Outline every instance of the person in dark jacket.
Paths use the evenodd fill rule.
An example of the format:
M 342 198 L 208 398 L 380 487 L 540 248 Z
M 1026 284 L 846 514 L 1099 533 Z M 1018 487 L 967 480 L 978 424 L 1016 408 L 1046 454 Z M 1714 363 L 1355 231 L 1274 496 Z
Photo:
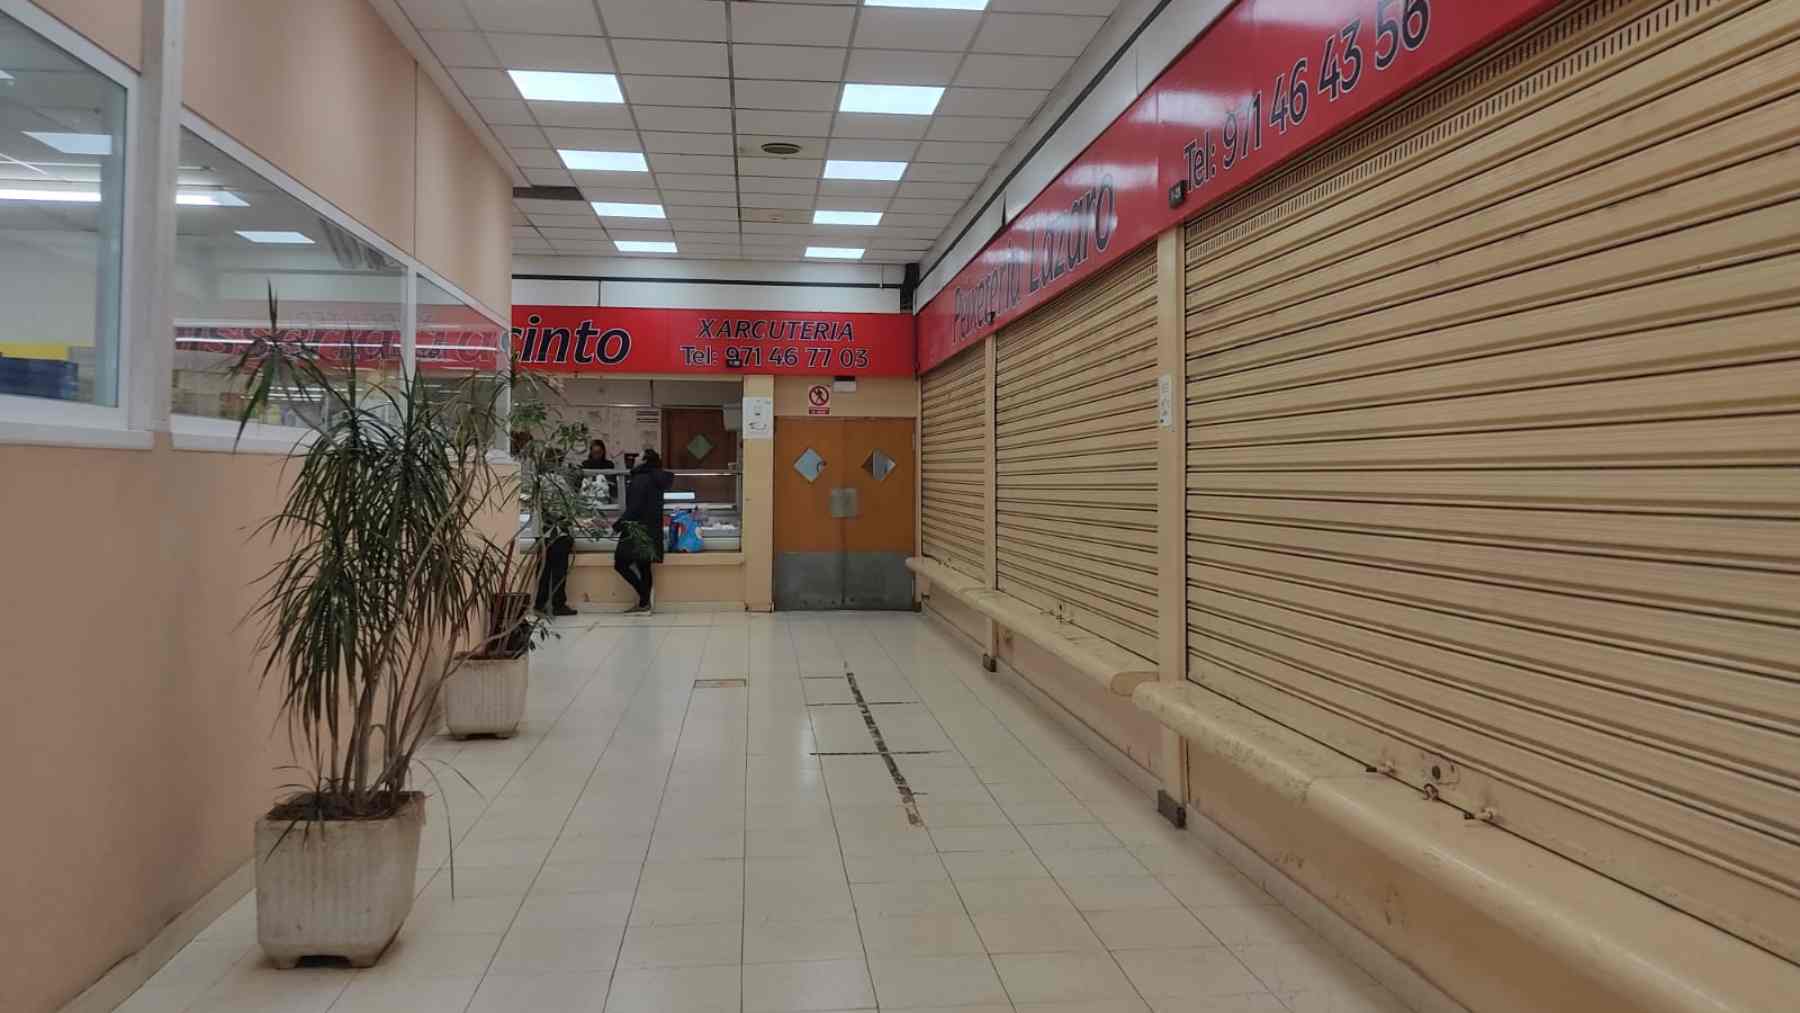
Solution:
M 585 470 L 613 471 L 617 466 L 608 455 L 606 444 L 603 440 L 592 440 L 587 458 L 579 466 Z M 605 479 L 609 491 L 608 499 L 616 499 L 618 494 L 618 477 L 608 475 Z
M 625 539 L 621 537 L 615 553 L 615 568 L 637 593 L 639 602 L 628 612 L 649 612 L 653 603 L 653 562 L 661 562 L 664 554 L 662 527 L 664 508 L 664 494 L 672 487 L 674 475 L 662 468 L 660 456 L 655 450 L 645 450 L 640 463 L 631 471 L 625 494 L 625 509 L 613 527 L 615 534 L 622 535 L 628 522 L 643 526 L 654 548 L 654 561 L 638 561 L 629 559 L 625 550 Z

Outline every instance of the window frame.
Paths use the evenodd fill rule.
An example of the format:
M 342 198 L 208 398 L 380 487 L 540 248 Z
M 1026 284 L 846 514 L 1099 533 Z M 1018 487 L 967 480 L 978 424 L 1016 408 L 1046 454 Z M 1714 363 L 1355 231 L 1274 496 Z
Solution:
M 409 289 L 410 308 L 403 352 L 409 373 L 415 368 L 418 313 L 418 279 L 423 279 L 432 283 L 496 325 L 498 329 L 496 360 L 498 373 L 503 376 L 510 366 L 511 346 L 511 320 L 465 291 L 434 270 L 408 258 L 413 267 Z M 510 392 L 503 390 L 498 401 L 503 431 L 507 431 L 510 418 Z M 487 456 L 491 463 L 505 464 L 514 462 L 509 449 L 492 448 Z
M 137 363 L 133 353 L 139 342 L 132 311 L 142 272 L 133 251 L 137 228 L 132 211 L 144 198 L 141 174 L 136 167 L 141 156 L 142 96 L 140 73 L 27 0 L 0 0 L 0 11 L 89 68 L 125 90 L 126 118 L 123 142 L 125 171 L 121 220 L 115 374 L 116 384 L 115 405 L 108 406 L 0 393 L 0 444 L 147 450 L 154 446 L 154 432 L 130 427 L 132 388 L 129 377 Z

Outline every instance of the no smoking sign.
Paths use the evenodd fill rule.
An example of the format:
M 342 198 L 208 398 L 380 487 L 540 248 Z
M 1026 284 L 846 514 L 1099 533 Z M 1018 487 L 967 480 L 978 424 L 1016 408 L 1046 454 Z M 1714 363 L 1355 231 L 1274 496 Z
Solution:
M 810 385 L 807 393 L 808 407 L 808 414 L 815 416 L 828 416 L 831 412 L 830 408 L 832 393 L 832 389 L 829 385 L 819 384 Z

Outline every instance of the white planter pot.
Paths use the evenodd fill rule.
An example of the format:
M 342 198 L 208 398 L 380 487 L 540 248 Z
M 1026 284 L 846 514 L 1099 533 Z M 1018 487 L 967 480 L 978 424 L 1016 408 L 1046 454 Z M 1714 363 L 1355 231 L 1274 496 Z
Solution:
M 505 738 L 513 736 L 524 716 L 529 677 L 529 653 L 513 659 L 467 659 L 445 682 L 442 693 L 445 725 L 450 735 L 460 737 L 485 734 Z
M 256 826 L 256 878 L 258 937 L 261 948 L 278 967 L 291 968 L 303 957 L 327 956 L 344 958 L 356 967 L 371 967 L 400 930 L 414 903 L 416 870 L 425 810 L 422 797 L 415 797 L 390 819 L 294 822 L 264 818 Z

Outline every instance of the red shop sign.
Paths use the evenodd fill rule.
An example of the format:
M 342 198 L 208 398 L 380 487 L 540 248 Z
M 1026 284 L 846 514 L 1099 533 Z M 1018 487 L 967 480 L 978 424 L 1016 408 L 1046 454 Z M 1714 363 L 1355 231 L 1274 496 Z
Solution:
M 522 365 L 538 370 L 578 373 L 679 373 L 712 374 L 747 373 L 821 375 L 912 376 L 915 370 L 914 317 L 903 313 L 797 313 L 764 311 L 660 309 L 577 306 L 515 306 L 513 312 L 512 343 Z
M 1238 192 L 1279 165 L 1529 19 L 1557 5 L 1552 0 L 1238 0 L 946 286 L 919 314 L 920 370 L 926 370 L 1139 247 L 1155 235 Z

